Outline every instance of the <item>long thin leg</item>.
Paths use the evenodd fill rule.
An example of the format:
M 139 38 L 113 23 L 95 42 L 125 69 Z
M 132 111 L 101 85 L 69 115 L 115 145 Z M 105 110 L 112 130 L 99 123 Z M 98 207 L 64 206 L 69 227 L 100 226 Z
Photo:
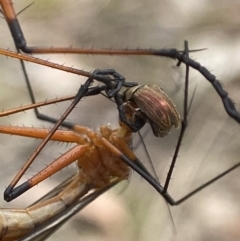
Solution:
M 48 135 L 50 131 L 49 129 L 41 128 L 29 127 L 9 126 L 0 125 L 0 133 L 28 137 L 41 139 L 45 139 Z M 72 143 L 85 144 L 86 142 L 84 138 L 72 131 L 64 130 L 57 130 L 52 136 L 49 140 L 55 141 Z
M 58 98 L 53 99 L 40 102 L 36 102 L 38 103 L 28 105 L 15 108 L 0 112 L 0 117 L 2 117 L 10 115 L 21 112 L 32 109 L 38 107 L 40 107 L 53 104 L 70 100 L 72 100 L 76 97 L 72 95 L 70 96 L 69 96 Z
M 77 160 L 88 151 L 89 151 L 89 146 L 87 145 L 79 145 L 74 147 L 60 157 L 55 160 L 45 168 L 39 172 L 34 176 L 25 182 L 18 186 L 14 188 L 14 185 L 12 188 L 11 184 L 8 186 L 4 193 L 4 200 L 9 202 L 16 198 L 31 188 L 62 169 Z
M 43 141 L 39 146 L 35 152 L 33 154 L 28 160 L 9 185 L 6 190 L 4 195 L 6 195 L 6 199 L 8 199 L 10 200 L 8 196 L 16 185 L 20 179 L 32 163 L 44 147 L 54 134 L 63 121 L 66 119 L 69 114 L 77 104 L 83 96 L 87 93 L 89 85 L 92 83 L 93 79 L 91 78 L 89 78 L 84 85 L 81 86 L 78 93 L 73 101 L 69 107 L 64 113 L 62 116 L 54 126 Z
M 171 178 L 176 162 L 181 145 L 185 131 L 187 127 L 188 123 L 187 117 L 188 115 L 188 94 L 189 76 L 189 67 L 187 63 L 186 65 L 186 71 L 184 96 L 183 111 L 183 117 L 181 129 L 179 138 L 177 144 L 174 154 L 169 171 L 164 185 L 163 193 L 167 193 L 167 191 Z M 184 53 L 188 59 L 188 45 L 186 41 L 185 44 L 185 53 Z
M 154 49 L 138 49 L 140 48 L 132 49 L 89 49 L 66 47 L 48 47 L 32 46 L 28 46 L 22 30 L 18 20 L 11 0 L 0 0 L 0 4 L 2 8 L 5 18 L 8 24 L 10 30 L 17 49 L 23 51 L 24 53 L 37 54 L 44 54 L 53 53 L 58 54 L 58 53 L 62 54 L 63 53 L 80 54 L 103 55 L 148 55 L 146 56 L 153 55 L 157 55 L 158 50 Z

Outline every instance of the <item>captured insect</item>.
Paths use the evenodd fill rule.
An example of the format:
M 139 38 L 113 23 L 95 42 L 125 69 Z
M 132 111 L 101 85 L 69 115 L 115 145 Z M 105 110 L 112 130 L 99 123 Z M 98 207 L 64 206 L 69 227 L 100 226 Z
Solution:
M 178 161 L 177 169 L 176 167 L 175 171 L 178 171 L 180 167 L 179 166 L 186 162 L 188 163 L 190 159 L 191 160 L 191 164 L 197 162 L 197 160 L 201 158 L 202 155 L 202 159 L 205 159 L 209 162 L 201 168 L 201 170 L 205 170 L 207 166 L 209 166 L 211 161 L 212 164 L 212 157 L 216 156 L 217 153 L 223 153 L 223 151 L 217 151 L 213 148 L 210 149 L 212 150 L 207 150 L 203 148 L 205 147 L 201 145 L 204 143 L 208 143 L 208 135 L 206 135 L 205 139 L 204 137 L 200 143 L 198 143 L 198 148 L 195 148 L 195 150 L 200 151 L 194 153 L 192 149 L 190 144 L 188 143 L 197 143 L 193 140 L 195 140 L 197 136 L 202 136 L 203 134 L 202 129 L 198 129 L 204 124 L 202 123 L 197 123 L 195 118 L 192 118 L 196 121 L 192 121 L 188 133 L 194 133 L 190 142 L 187 135 L 187 137 L 185 140 L 186 143 L 182 143 L 185 144 L 182 148 L 186 147 L 188 151 L 189 152 L 193 152 L 193 154 L 188 156 L 189 155 L 185 155 L 186 152 L 182 153 Z M 204 105 L 205 110 L 206 109 L 206 105 L 211 103 L 211 106 L 214 106 L 214 109 L 218 108 L 219 112 L 222 107 L 215 107 L 219 104 L 221 104 L 218 98 L 215 99 L 208 102 L 202 102 L 202 105 L 198 105 L 196 109 L 194 105 L 192 108 L 189 114 L 193 113 L 192 116 L 197 116 L 195 115 L 199 113 L 199 117 L 199 119 L 203 120 L 208 123 L 210 119 L 212 120 L 216 116 L 218 116 L 218 114 L 212 115 L 212 119 L 209 115 L 204 114 L 204 112 L 205 111 L 200 112 Z M 230 131 L 233 129 L 235 130 L 235 128 L 231 128 L 236 126 L 236 131 L 233 133 L 237 133 L 237 125 L 232 123 L 228 117 L 228 121 L 225 123 L 228 123 L 224 129 Z M 229 160 L 230 162 L 230 158 L 233 162 L 237 163 L 237 159 L 236 157 L 234 158 L 235 153 L 236 155 L 236 150 L 234 149 L 235 150 L 231 152 Z M 174 175 L 173 182 L 178 182 L 178 180 L 182 180 L 183 176 L 179 174 L 179 177 Z M 229 144 L 230 143 L 227 139 L 225 134 L 224 133 L 221 137 L 223 138 L 218 138 L 218 142 L 223 139 Z M 210 179 L 213 175 L 209 175 L 208 177 L 200 182 L 199 183 L 205 182 Z M 174 146 L 173 142 L 177 140 L 177 136 L 176 139 L 174 137 L 172 142 L 170 142 L 169 146 L 173 147 Z M 201 95 L 205 97 L 204 99 L 208 96 L 207 92 L 201 92 Z M 159 153 L 158 152 L 157 160 L 166 158 L 162 157 L 162 152 L 159 152 L 161 153 L 161 157 L 159 157 Z M 153 77 L 158 80 L 164 81 L 166 80 L 160 80 L 163 79 L 158 76 Z M 167 138 L 171 138 L 172 137 L 167 137 L 163 139 L 163 142 L 168 142 Z M 193 106 L 197 101 L 197 97 L 194 97 Z M 237 138 L 234 134 L 234 138 L 231 138 L 232 142 L 235 139 L 237 143 Z M 194 179 L 197 179 L 199 173 L 195 174 Z M 208 153 L 208 158 L 204 157 L 204 153 Z M 230 96 L 232 96 L 233 91 L 229 90 Z M 224 160 L 220 161 L 218 157 L 219 164 L 221 162 L 225 163 L 224 162 Z M 170 160 L 169 156 L 173 153 L 171 153 L 166 157 Z M 203 193 L 199 196 L 205 196 L 207 195 Z M 197 87 L 197 91 L 200 91 L 198 90 L 202 88 L 201 87 Z M 210 48 L 210 46 L 204 44 L 204 48 L 206 46 Z M 217 70 L 215 66 L 214 71 L 215 72 L 219 71 Z M 124 73 L 125 76 L 125 73 L 121 69 L 120 73 Z M 209 133 L 210 136 L 215 136 L 211 133 Z M 158 149 L 160 145 L 156 146 L 157 151 Z M 185 186 L 182 186 L 182 189 L 185 190 Z M 237 101 L 237 97 L 233 98 L 233 99 Z M 28 40 L 29 44 L 33 41 Z M 210 96 L 214 95 L 212 91 Z M 191 126 L 194 126 L 194 129 L 191 129 Z M 200 61 L 198 62 L 204 63 L 204 61 Z M 117 68 L 115 64 L 113 68 Z M 65 63 L 65 60 L 60 61 Z M 179 104 L 175 101 L 174 102 L 175 104 Z M 224 154 L 219 157 L 224 157 Z M 167 46 L 164 44 L 160 46 Z M 140 77 L 142 74 L 142 72 L 140 72 Z M 216 74 L 220 77 L 222 75 Z M 174 43 L 172 46 L 176 46 Z M 212 126 L 215 126 L 214 122 Z M 209 128 L 211 129 L 210 125 L 209 123 Z M 155 138 L 153 142 L 156 142 Z M 217 170 L 217 174 L 220 173 Z M 194 188 L 190 188 L 191 191 Z M 200 115 L 200 113 L 203 113 L 202 115 Z M 185 172 L 183 168 L 183 170 L 184 174 Z M 57 47 L 59 45 L 57 44 L 56 44 Z M 179 184 L 176 185 L 179 187 Z M 52 44 L 50 41 L 50 45 Z M 152 46 L 151 44 L 148 46 Z M 91 68 L 89 69 L 93 69 L 95 68 Z M 228 151 L 228 155 L 229 157 L 229 153 Z M 165 175 L 163 176 L 165 179 Z M 143 78 L 141 77 L 142 78 L 137 78 L 139 79 Z M 224 119 L 224 116 L 220 116 L 223 117 Z M 166 171 L 163 173 L 165 174 Z M 174 193 L 178 193 L 178 190 L 177 192 Z M 153 72 L 152 70 L 151 73 Z M 224 83 L 225 85 L 225 80 Z M 171 97 L 172 99 L 172 94 Z M 197 186 L 199 185 L 194 185 Z M 55 41 L 54 44 L 55 45 Z

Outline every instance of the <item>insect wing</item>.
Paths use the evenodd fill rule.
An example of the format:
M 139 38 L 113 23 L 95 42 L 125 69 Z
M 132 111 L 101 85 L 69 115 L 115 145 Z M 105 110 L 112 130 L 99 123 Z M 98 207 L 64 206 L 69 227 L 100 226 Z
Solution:
M 66 222 L 73 216 L 84 208 L 92 202 L 101 195 L 121 181 L 122 180 L 113 180 L 111 183 L 102 189 L 96 190 L 92 193 L 83 197 L 73 204 L 68 207 L 68 208 L 49 220 L 48 220 L 36 229 L 31 233 L 20 239 L 19 241 L 43 241 L 50 237 L 52 235 Z M 53 190 L 46 195 L 44 199 L 47 197 L 51 197 L 55 195 L 62 190 L 62 188 L 68 184 L 73 178 L 74 177 L 71 177 L 65 181 Z M 37 202 L 41 202 L 43 198 L 42 198 Z

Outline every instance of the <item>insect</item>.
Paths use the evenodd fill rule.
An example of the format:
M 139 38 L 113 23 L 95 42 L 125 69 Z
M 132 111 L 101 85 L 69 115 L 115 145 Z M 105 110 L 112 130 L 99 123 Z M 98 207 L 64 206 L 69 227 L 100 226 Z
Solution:
M 181 157 L 183 161 L 180 159 L 181 163 L 184 162 L 185 160 L 193 158 L 195 162 L 197 158 L 198 159 L 201 160 L 201 157 L 202 159 L 205 159 L 203 155 L 205 153 L 211 152 L 212 150 L 215 150 L 211 148 L 211 151 L 209 150 L 204 149 L 204 146 L 202 150 L 199 150 L 199 152 L 197 152 L 197 155 L 196 152 L 192 151 L 192 148 L 189 146 L 189 143 L 191 143 L 192 141 L 188 141 L 189 139 L 187 138 L 187 140 L 185 145 L 190 152 L 193 152 L 193 154 L 192 155 L 189 155 L 190 157 L 187 156 L 185 157 L 184 153 Z M 195 116 L 196 115 L 196 113 L 202 113 L 202 114 L 200 118 L 202 119 L 203 118 L 203 116 L 206 116 L 206 115 L 204 111 L 201 112 L 201 108 L 199 107 L 204 106 L 206 108 L 205 111 L 208 111 L 206 109 L 208 102 L 202 102 L 202 103 L 206 103 L 199 106 L 199 105 L 197 106 L 196 110 L 199 110 L 195 112 L 195 108 L 193 108 L 191 110 L 193 113 L 192 115 Z M 226 124 L 226 128 L 223 129 L 231 131 L 231 129 L 234 129 L 232 130 L 233 131 L 233 133 L 237 133 L 238 128 L 236 126 L 235 124 L 232 124 L 232 122 L 230 121 L 230 124 L 229 121 L 227 122 L 228 124 Z M 212 97 L 213 99 L 210 100 L 209 103 L 214 103 L 214 108 L 217 108 L 217 110 L 222 110 L 220 109 L 221 107 L 216 107 L 216 105 L 219 103 L 219 100 Z M 231 154 L 231 158 L 226 158 L 222 160 L 222 163 L 226 163 L 226 160 L 228 160 L 231 159 L 234 162 L 234 161 L 237 162 L 237 158 L 235 157 L 235 154 Z M 196 139 L 196 136 L 199 136 L 199 133 L 195 131 L 195 133 L 193 129 L 190 129 L 188 133 L 194 133 L 195 135 L 192 136 L 191 140 L 195 140 Z M 191 123 L 194 128 L 196 128 L 202 126 L 202 123 L 196 123 L 195 121 L 194 124 L 193 123 Z M 214 158 L 217 155 L 213 152 L 211 156 L 210 153 L 207 155 L 212 157 L 213 156 L 213 159 L 220 159 L 217 157 Z M 205 139 L 203 138 L 200 143 L 206 143 L 206 139 L 208 135 L 206 135 Z M 177 177 L 173 179 L 173 181 L 183 178 L 182 175 L 179 175 L 180 177 Z M 214 73 L 215 71 L 218 71 L 219 67 L 216 67 L 214 68 Z M 214 119 L 214 116 L 211 116 L 212 118 L 211 118 L 207 115 L 208 117 L 206 119 L 211 119 L 212 120 L 212 118 Z M 237 137 L 234 135 L 234 138 L 230 138 L 236 140 L 237 143 Z M 155 79 L 161 79 L 159 76 L 155 76 Z M 204 94 L 202 94 L 205 97 L 205 96 L 208 96 L 207 92 L 204 93 Z M 178 166 L 178 168 L 174 170 L 179 170 L 180 167 Z M 233 151 L 232 153 L 237 153 L 236 151 Z M 226 138 L 226 143 L 229 143 Z M 167 158 L 169 158 L 170 154 L 169 155 L 167 155 Z M 208 180 L 209 178 L 207 178 L 203 180 Z M 237 101 L 237 97 L 234 98 Z M 213 95 L 213 92 L 211 92 L 212 93 L 211 96 Z M 207 160 L 209 160 L 209 158 L 206 158 Z M 206 165 L 202 169 L 204 168 L 205 171 L 205 167 Z M 203 194 L 201 195 L 208 196 Z M 210 134 L 211 136 L 215 136 Z M 210 158 L 212 162 L 212 158 Z M 231 94 L 233 93 L 230 91 Z M 165 44 L 163 44 L 163 47 Z M 173 44 L 173 46 L 176 46 Z M 153 71 L 150 71 L 152 73 Z M 236 130 L 236 131 L 233 131 L 233 130 Z M 225 135 L 222 135 L 224 137 Z M 221 138 L 218 138 L 220 140 Z M 158 148 L 159 148 L 159 145 L 158 145 Z M 197 148 L 194 148 L 198 150 Z M 224 155 L 222 155 L 222 158 Z M 211 177 L 211 176 L 208 176 L 208 177 Z M 210 97 L 208 97 L 209 99 Z M 209 127 L 211 129 L 210 126 Z M 220 153 L 219 151 L 218 153 Z M 165 159 L 164 157 L 163 159 Z M 207 163 L 209 165 L 209 163 Z M 205 121 L 205 118 L 204 118 Z M 51 44 L 51 42 L 50 43 Z M 141 75 L 142 73 L 140 75 Z M 220 75 L 221 76 L 221 74 Z M 200 132 L 200 130 L 199 131 Z M 220 133 L 220 131 L 219 132 Z

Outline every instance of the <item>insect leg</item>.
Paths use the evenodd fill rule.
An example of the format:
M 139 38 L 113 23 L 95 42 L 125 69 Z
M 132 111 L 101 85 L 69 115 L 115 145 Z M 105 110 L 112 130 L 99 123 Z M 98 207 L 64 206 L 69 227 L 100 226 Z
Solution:
M 44 147 L 54 134 L 58 128 L 61 124 L 66 118 L 72 110 L 77 104 L 80 100 L 87 92 L 89 87 L 93 80 L 92 78 L 89 78 L 84 85 L 81 86 L 78 93 L 73 101 L 69 107 L 64 113 L 62 116 L 47 135 L 46 137 L 33 154 L 28 160 L 12 181 L 7 188 L 5 192 L 6 198 L 7 199 L 12 200 L 10 199 L 12 198 L 8 197 L 11 192 L 11 191 L 16 185 L 20 179 L 32 163 Z M 29 188 L 29 185 L 25 185 L 24 189 Z M 22 190 L 21 190 L 17 192 L 22 192 Z M 17 196 L 19 195 L 21 194 L 17 194 Z
M 188 64 L 186 64 L 186 68 L 185 87 L 184 95 L 183 112 L 183 117 L 181 129 L 179 138 L 177 144 L 174 154 L 171 164 L 164 186 L 163 193 L 167 193 L 167 191 L 171 178 L 176 162 L 181 145 L 184 134 L 188 124 L 187 115 L 188 117 L 188 93 L 189 75 L 189 68 Z M 188 59 L 188 44 L 189 43 L 185 42 L 185 51 L 184 53 Z

